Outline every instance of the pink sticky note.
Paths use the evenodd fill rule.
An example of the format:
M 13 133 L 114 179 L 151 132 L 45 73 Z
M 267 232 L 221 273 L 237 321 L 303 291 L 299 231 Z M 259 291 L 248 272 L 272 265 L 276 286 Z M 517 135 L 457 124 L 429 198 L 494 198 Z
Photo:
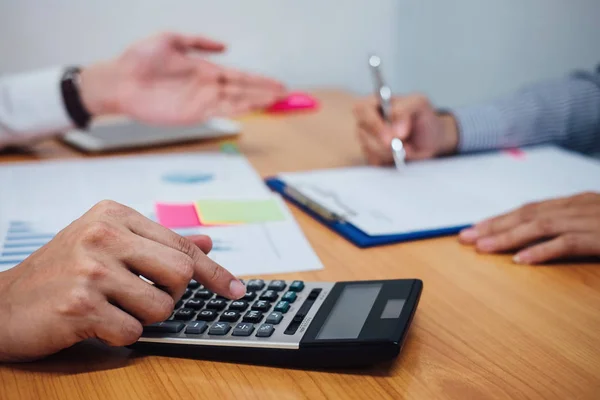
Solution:
M 200 222 L 196 210 L 194 203 L 186 204 L 179 204 L 157 203 L 155 207 L 158 221 L 160 224 L 168 228 L 179 228 L 200 226 Z
M 291 93 L 285 98 L 276 102 L 265 110 L 270 113 L 286 112 L 302 110 L 310 110 L 318 108 L 318 103 L 316 99 L 308 94 L 300 92 Z
M 523 151 L 517 148 L 513 148 L 505 151 L 508 155 L 512 157 L 520 160 L 525 159 L 526 155 Z

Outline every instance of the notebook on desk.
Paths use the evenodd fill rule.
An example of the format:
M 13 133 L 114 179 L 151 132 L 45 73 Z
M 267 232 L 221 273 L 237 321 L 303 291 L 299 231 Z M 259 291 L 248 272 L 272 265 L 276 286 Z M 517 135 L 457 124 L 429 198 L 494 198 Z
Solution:
M 367 247 L 404 241 L 453 234 L 483 219 L 509 211 L 526 203 L 591 191 L 600 192 L 600 161 L 552 146 L 544 146 L 515 151 L 502 151 L 409 163 L 402 172 L 391 168 L 369 167 L 353 167 L 293 173 L 283 173 L 266 180 L 268 186 L 358 246 Z

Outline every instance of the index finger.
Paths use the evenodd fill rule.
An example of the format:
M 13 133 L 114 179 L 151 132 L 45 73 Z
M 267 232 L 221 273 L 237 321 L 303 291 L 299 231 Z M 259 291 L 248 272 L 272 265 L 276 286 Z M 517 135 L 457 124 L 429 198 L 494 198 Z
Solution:
M 173 40 L 180 46 L 185 50 L 194 50 L 203 51 L 220 52 L 224 51 L 226 46 L 221 42 L 208 38 L 201 36 L 192 36 L 178 35 L 178 34 L 173 36 Z
M 378 110 L 379 105 L 374 97 L 372 97 L 354 106 L 354 112 L 359 128 L 380 140 L 382 146 L 388 148 L 393 138 L 393 136 L 390 131 L 390 127 L 385 122 Z
M 225 85 L 241 85 L 239 86 L 269 89 L 283 92 L 285 89 L 282 83 L 274 79 L 266 77 L 261 75 L 243 72 L 239 70 L 231 68 L 222 68 L 220 76 L 220 81 Z
M 102 214 L 119 222 L 132 232 L 137 235 L 162 244 L 185 254 L 193 260 L 194 268 L 194 279 L 200 282 L 209 289 L 223 296 L 234 299 L 242 298 L 246 292 L 244 285 L 228 271 L 212 260 L 205 254 L 190 240 L 154 222 L 132 209 L 114 202 L 106 201 L 96 206 Z

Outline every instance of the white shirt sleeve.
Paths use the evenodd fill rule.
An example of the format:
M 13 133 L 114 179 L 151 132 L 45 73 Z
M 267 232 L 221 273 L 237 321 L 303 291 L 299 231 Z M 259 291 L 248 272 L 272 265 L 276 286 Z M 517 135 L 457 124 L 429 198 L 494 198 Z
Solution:
M 0 148 L 10 145 L 57 134 L 71 128 L 72 124 L 64 105 L 60 85 L 63 69 L 58 68 L 0 77 Z

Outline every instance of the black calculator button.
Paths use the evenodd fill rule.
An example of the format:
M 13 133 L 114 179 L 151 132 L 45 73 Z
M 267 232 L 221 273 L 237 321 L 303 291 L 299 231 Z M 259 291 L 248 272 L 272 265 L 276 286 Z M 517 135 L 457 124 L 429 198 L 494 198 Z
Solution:
M 229 311 L 224 311 L 221 315 L 220 321 L 235 322 L 239 319 L 240 315 L 240 313 L 236 311 L 231 311 L 227 310 Z
M 261 321 L 263 317 L 263 313 L 259 311 L 251 310 L 246 313 L 243 318 L 243 322 L 250 322 L 254 323 L 259 322 Z
M 195 315 L 196 311 L 194 309 L 188 308 L 182 308 L 176 312 L 174 316 L 174 320 L 178 320 L 183 321 L 191 320 Z
M 268 311 L 270 309 L 271 305 L 271 303 L 267 301 L 261 300 L 257 300 L 259 301 L 254 302 L 251 308 L 252 308 L 252 310 L 264 311 Z
M 243 300 L 232 301 L 229 307 L 229 310 L 234 310 L 245 311 L 248 307 L 248 302 Z
M 188 284 L 188 286 L 187 287 L 191 289 L 196 289 L 200 287 L 200 283 L 194 280 L 191 280 Z
M 196 298 L 198 298 L 206 300 L 211 299 L 214 293 L 208 290 L 204 289 L 197 291 L 194 296 Z
M 185 307 L 188 308 L 196 310 L 200 310 L 204 305 L 204 300 L 198 299 L 190 299 L 185 303 Z
M 303 281 L 296 280 L 292 282 L 289 288 L 289 290 L 295 292 L 299 292 L 303 290 L 305 285 Z
M 187 299 L 187 298 L 191 297 L 192 293 L 193 293 L 192 290 L 188 289 L 186 289 L 182 297 L 183 299 Z
M 255 299 L 256 297 L 256 292 L 247 292 L 241 300 L 247 301 L 251 301 Z
M 176 333 L 182 330 L 185 324 L 179 321 L 166 321 L 158 323 L 152 324 L 144 327 L 144 333 Z
M 273 301 L 277 300 L 278 296 L 278 294 L 276 291 L 272 290 L 268 290 L 264 292 L 263 292 L 259 298 L 260 300 Z
M 257 333 L 256 334 L 257 337 L 269 337 L 273 334 L 274 330 L 274 326 L 270 324 L 262 324 L 258 329 Z
M 320 289 L 313 289 L 309 294 L 307 298 L 310 300 L 314 300 L 317 299 L 322 290 Z
M 278 291 L 276 292 L 283 291 L 286 287 L 287 286 L 285 282 L 286 281 L 281 280 L 272 280 L 268 286 L 268 289 L 271 290 Z
M 205 321 L 211 321 L 215 320 L 218 314 L 215 310 L 210 310 L 206 309 L 199 312 L 196 319 L 198 320 Z
M 175 310 L 179 309 L 183 304 L 183 302 L 184 301 L 181 300 L 177 301 L 177 302 L 174 307 Z
M 250 280 L 249 280 L 246 286 L 248 291 L 258 291 L 263 289 L 265 285 L 264 281 L 261 279 L 252 279 Z
M 202 334 L 207 328 L 207 323 L 203 321 L 195 321 L 191 322 L 188 322 L 185 332 L 187 334 Z
M 231 300 L 223 296 L 219 295 L 218 294 L 215 298 L 215 299 L 220 300 L 228 301 Z
M 206 307 L 207 309 L 222 310 L 226 307 L 227 303 L 225 300 L 219 299 L 212 299 L 207 302 Z
M 232 333 L 232 336 L 250 336 L 254 330 L 254 325 L 251 323 L 241 322 L 243 323 L 238 323 L 235 327 Z
M 288 311 L 290 306 L 288 302 L 286 301 L 279 301 L 276 305 L 274 309 L 274 311 L 285 313 Z
M 296 300 L 297 296 L 296 292 L 290 291 L 288 291 L 282 296 L 282 300 L 289 302 L 287 303 L 292 303 Z
M 265 322 L 269 324 L 273 324 L 275 325 L 280 323 L 283 318 L 283 314 L 280 312 L 271 312 L 268 316 Z
M 209 335 L 226 335 L 229 331 L 231 328 L 230 324 L 226 322 L 215 322 L 210 328 L 208 332 Z

